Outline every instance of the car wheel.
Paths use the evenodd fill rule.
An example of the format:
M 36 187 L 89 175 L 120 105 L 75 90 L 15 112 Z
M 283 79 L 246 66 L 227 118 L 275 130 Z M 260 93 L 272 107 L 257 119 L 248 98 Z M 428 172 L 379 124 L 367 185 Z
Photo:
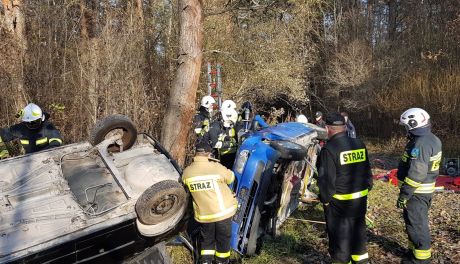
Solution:
M 260 229 L 260 225 L 261 215 L 258 205 L 255 209 L 250 231 L 248 241 L 246 253 L 247 256 L 252 256 L 256 255 L 260 247 L 260 242 L 259 238 L 261 234 Z
M 111 136 L 118 134 L 121 134 L 121 138 L 123 150 L 126 150 L 132 147 L 135 142 L 137 138 L 137 131 L 132 121 L 127 117 L 123 115 L 111 115 L 97 122 L 90 134 L 90 143 L 95 146 Z M 110 152 L 118 152 L 121 150 L 121 146 L 118 144 L 113 144 L 108 147 Z
M 289 160 L 295 160 L 293 161 L 302 160 L 307 156 L 307 149 L 304 147 L 300 145 L 293 142 L 287 141 L 272 141 L 271 140 L 270 145 L 272 147 L 280 153 L 281 158 Z
M 166 180 L 157 183 L 148 188 L 138 199 L 135 206 L 135 209 L 138 219 L 137 219 L 139 231 L 144 235 L 148 236 L 159 235 L 159 232 L 163 233 L 173 228 L 182 218 L 185 212 L 188 196 L 183 187 L 180 183 L 172 180 Z

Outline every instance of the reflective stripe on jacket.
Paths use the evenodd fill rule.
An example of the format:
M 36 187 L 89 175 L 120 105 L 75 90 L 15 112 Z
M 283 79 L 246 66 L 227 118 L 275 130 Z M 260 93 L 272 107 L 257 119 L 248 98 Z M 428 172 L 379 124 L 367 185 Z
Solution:
M 367 199 L 367 194 L 372 185 L 372 175 L 367 150 L 364 144 L 358 139 L 348 137 L 345 131 L 332 136 L 326 144 L 321 150 L 317 164 L 318 172 L 318 185 L 320 193 L 319 197 L 322 203 L 329 203 L 333 207 L 335 212 L 344 217 L 354 217 L 364 215 L 366 211 Z
M 429 194 L 434 192 L 436 179 L 438 174 L 442 158 L 442 144 L 438 137 L 430 132 L 421 136 L 411 136 L 406 146 L 398 167 L 398 179 L 403 182 L 399 192 L 405 199 L 409 199 L 414 193 L 421 194 Z
M 0 136 L 4 142 L 8 142 L 15 139 L 19 139 L 19 141 L 27 154 L 32 153 L 50 148 L 55 147 L 62 145 L 62 141 L 60 133 L 54 126 L 53 124 L 48 121 L 44 121 L 40 127 L 36 129 L 29 129 L 24 123 L 20 123 L 7 128 L 0 128 Z
M 207 157 L 201 156 L 196 156 L 192 164 L 184 170 L 182 178 L 184 183 L 188 188 L 193 198 L 193 203 L 195 219 L 199 222 L 204 223 L 216 222 L 231 217 L 235 214 L 237 207 L 237 201 L 227 184 L 233 183 L 234 177 L 233 172 L 227 169 L 219 163 L 210 161 Z

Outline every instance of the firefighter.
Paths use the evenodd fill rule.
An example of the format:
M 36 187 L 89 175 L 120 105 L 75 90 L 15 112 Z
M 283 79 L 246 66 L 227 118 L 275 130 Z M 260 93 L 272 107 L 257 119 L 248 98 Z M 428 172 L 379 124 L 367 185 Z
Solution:
M 300 114 L 296 116 L 295 122 L 303 123 L 304 124 L 308 124 L 308 119 L 305 115 L 301 114 Z
M 219 110 L 226 109 L 232 109 L 236 111 L 237 107 L 235 102 L 231 100 L 226 100 L 222 102 L 221 109 Z
M 255 131 L 260 129 L 261 128 L 265 128 L 270 127 L 260 115 L 254 113 L 254 110 L 252 104 L 248 101 L 247 101 L 242 104 L 241 108 L 236 126 L 236 130 L 238 131 L 238 138 L 249 131 Z
M 408 133 L 408 141 L 398 167 L 398 171 L 397 175 L 402 184 L 397 202 L 397 207 L 403 209 L 403 214 L 409 241 L 407 257 L 403 259 L 402 263 L 430 263 L 431 255 L 431 240 L 429 228 L 428 211 L 431 205 L 432 197 L 435 187 L 436 178 L 439 172 L 439 168 L 441 161 L 442 151 L 442 145 L 440 139 L 431 132 L 430 116 L 426 111 L 420 108 L 410 108 L 400 116 L 400 124 L 404 125 Z
M 322 112 L 318 111 L 315 114 L 315 124 L 320 127 L 325 128 L 326 124 L 324 120 L 323 121 L 323 116 Z
M 203 141 L 206 142 L 210 138 L 206 135 L 209 131 L 212 115 L 213 110 L 216 103 L 215 99 L 211 96 L 207 95 L 202 98 L 200 107 L 198 112 L 195 116 L 193 121 L 193 125 L 196 136 L 195 146 Z
M 218 119 L 213 121 L 210 128 L 209 135 L 211 145 L 216 151 L 219 159 L 222 165 L 231 170 L 236 156 L 236 152 L 238 147 L 237 140 L 237 135 L 235 125 L 238 118 L 238 114 L 236 110 L 230 107 L 226 107 L 228 108 L 223 108 L 220 112 L 221 116 L 221 120 Z
M 329 139 L 320 152 L 318 163 L 318 183 L 320 200 L 323 204 L 325 213 L 327 231 L 329 240 L 329 251 L 333 263 L 368 263 L 368 255 L 366 247 L 367 242 L 365 216 L 367 208 L 367 195 L 372 186 L 372 175 L 366 147 L 360 140 L 347 137 L 344 117 L 337 113 L 328 115 L 326 119 L 326 129 Z
M 62 139 L 59 131 L 54 126 L 54 125 L 45 118 L 45 114 L 40 107 L 35 104 L 31 103 L 19 112 L 18 117 L 21 118 L 22 122 L 7 128 L 0 128 L 0 143 L 8 142 L 18 138 L 27 155 L 28 154 L 62 145 Z M 0 158 L 9 156 L 8 150 L 4 149 L 0 151 Z
M 207 144 L 199 143 L 193 163 L 183 171 L 182 179 L 189 189 L 193 199 L 194 216 L 195 220 L 201 224 L 200 241 L 200 263 L 204 263 L 211 264 L 215 258 L 217 264 L 229 263 L 230 252 L 231 248 L 231 217 L 235 214 L 237 207 L 237 201 L 228 185 L 232 183 L 235 177 L 232 171 L 227 169 L 220 164 L 209 160 L 211 150 L 211 146 Z
M 347 129 L 347 133 L 349 137 L 356 138 L 356 131 L 355 127 L 350 120 L 347 112 L 341 112 L 341 114 L 345 119 Z

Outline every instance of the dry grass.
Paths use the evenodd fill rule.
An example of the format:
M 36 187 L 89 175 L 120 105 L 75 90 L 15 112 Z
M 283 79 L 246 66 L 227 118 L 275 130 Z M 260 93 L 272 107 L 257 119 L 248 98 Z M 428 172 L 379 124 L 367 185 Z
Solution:
M 290 263 L 301 264 L 320 264 L 331 263 L 327 251 L 327 238 L 324 225 L 308 223 L 290 219 L 282 225 L 281 235 L 275 238 L 266 238 L 259 255 L 251 258 L 240 258 L 237 254 L 233 254 L 232 259 L 233 263 L 264 264 Z M 407 237 L 405 233 L 401 210 L 397 209 L 395 205 L 398 193 L 397 188 L 385 182 L 377 181 L 369 196 L 369 204 L 368 217 L 373 220 L 375 227 L 369 230 L 369 237 L 368 248 L 371 264 L 390 264 L 399 263 L 407 244 Z M 460 194 L 448 193 L 434 193 L 430 217 L 431 232 L 433 240 L 433 263 L 459 263 L 460 255 L 458 248 L 460 242 Z M 291 218 L 315 220 L 323 221 L 323 214 L 321 204 L 306 206 L 297 210 Z M 191 258 L 186 249 L 182 247 L 176 247 L 171 250 L 174 264 L 191 263 Z

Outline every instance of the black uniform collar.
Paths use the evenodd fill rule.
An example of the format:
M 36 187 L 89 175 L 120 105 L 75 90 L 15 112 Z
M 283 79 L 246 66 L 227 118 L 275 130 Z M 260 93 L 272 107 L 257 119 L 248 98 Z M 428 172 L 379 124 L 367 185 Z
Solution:
M 329 140 L 329 141 L 334 139 L 339 138 L 346 136 L 347 136 L 347 134 L 345 130 L 344 132 L 340 132 L 332 136 Z
M 206 110 L 208 109 L 202 106 L 200 106 L 199 110 L 200 114 L 208 118 L 210 117 L 210 114 L 208 110 Z
M 428 126 L 417 128 L 409 131 L 409 134 L 413 136 L 423 136 L 428 134 L 431 133 L 431 125 L 428 125 Z

